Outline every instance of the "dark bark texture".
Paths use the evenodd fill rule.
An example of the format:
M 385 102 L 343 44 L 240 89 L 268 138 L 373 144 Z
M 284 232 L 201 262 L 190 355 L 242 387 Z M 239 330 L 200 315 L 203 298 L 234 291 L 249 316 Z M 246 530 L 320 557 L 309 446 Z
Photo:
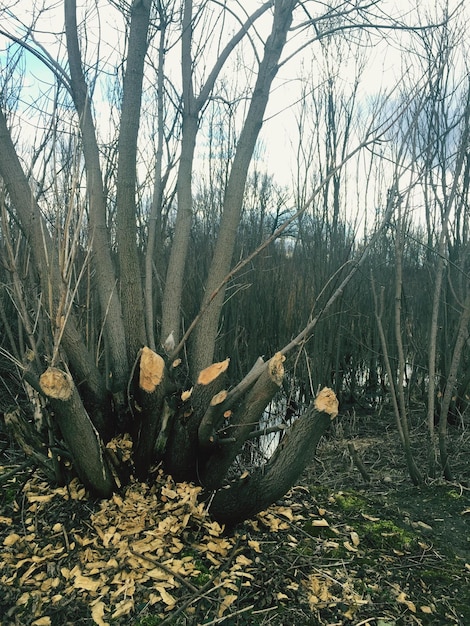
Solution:
M 325 387 L 303 416 L 298 419 L 287 432 L 273 455 L 265 465 L 231 483 L 215 492 L 210 498 L 210 512 L 217 520 L 228 525 L 233 525 L 258 513 L 285 494 L 299 477 L 306 466 L 312 459 L 319 441 L 338 412 L 338 404 L 335 394 Z

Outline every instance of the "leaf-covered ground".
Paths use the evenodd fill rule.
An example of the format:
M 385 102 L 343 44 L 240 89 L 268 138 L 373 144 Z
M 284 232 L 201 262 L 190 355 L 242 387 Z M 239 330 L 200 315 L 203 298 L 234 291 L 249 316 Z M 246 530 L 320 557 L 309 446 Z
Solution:
M 373 420 L 344 419 L 323 443 L 302 481 L 280 503 L 229 533 L 212 521 L 197 499 L 198 487 L 176 483 L 156 470 L 152 486 L 134 482 L 110 501 L 92 502 L 78 482 L 53 490 L 36 470 L 21 466 L 23 459 L 6 447 L 0 460 L 0 481 L 4 475 L 0 504 L 0 626 L 117 625 L 153 626 L 158 624 L 295 625 L 329 625 L 470 624 L 470 492 L 464 485 L 435 482 L 416 489 L 408 482 L 393 427 L 387 428 L 382 422 L 379 436 Z M 469 480 L 469 436 L 457 430 L 451 440 L 459 474 Z M 353 464 L 346 444 L 353 442 L 372 480 L 365 484 Z M 416 434 L 416 455 L 420 455 L 420 435 Z

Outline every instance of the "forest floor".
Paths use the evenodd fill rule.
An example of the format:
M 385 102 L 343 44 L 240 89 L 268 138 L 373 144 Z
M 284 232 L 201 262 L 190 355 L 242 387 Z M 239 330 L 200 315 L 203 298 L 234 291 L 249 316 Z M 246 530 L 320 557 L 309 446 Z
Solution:
M 51 488 L 36 469 L 26 466 L 20 454 L 11 448 L 5 432 L 0 436 L 0 626 L 93 626 L 213 625 L 239 626 L 366 625 L 377 626 L 470 624 L 470 431 L 451 427 L 449 443 L 454 473 L 460 482 L 429 481 L 415 488 L 408 478 L 393 419 L 383 412 L 373 411 L 359 415 L 354 412 L 340 415 L 299 484 L 269 510 L 229 532 L 211 520 L 197 500 L 198 489 L 188 484 L 176 484 L 156 470 L 153 486 L 134 483 L 107 502 L 93 502 L 75 480 L 63 488 Z M 411 431 L 415 456 L 420 467 L 427 468 L 425 430 L 419 411 Z M 362 478 L 350 455 L 352 442 L 371 480 Z

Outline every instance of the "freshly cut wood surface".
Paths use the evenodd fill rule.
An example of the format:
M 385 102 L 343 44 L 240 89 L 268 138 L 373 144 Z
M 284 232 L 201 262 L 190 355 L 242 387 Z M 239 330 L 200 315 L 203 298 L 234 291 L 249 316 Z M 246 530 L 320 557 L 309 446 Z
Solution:
M 331 419 L 333 419 L 337 416 L 338 412 L 339 406 L 338 400 L 333 390 L 329 388 L 325 387 L 319 393 L 314 402 L 315 407 L 318 411 L 326 413 L 330 415 Z
M 142 390 L 152 394 L 161 382 L 163 378 L 165 365 L 164 359 L 158 354 L 147 347 L 143 347 L 140 362 L 140 368 L 139 385 Z
M 50 367 L 41 375 L 39 381 L 41 389 L 48 397 L 59 400 L 68 401 L 72 396 L 74 386 L 70 375 L 65 372 L 54 367 Z
M 230 362 L 229 357 L 223 361 L 212 364 L 200 372 L 198 377 L 197 384 L 206 385 L 210 383 L 217 378 L 226 371 Z

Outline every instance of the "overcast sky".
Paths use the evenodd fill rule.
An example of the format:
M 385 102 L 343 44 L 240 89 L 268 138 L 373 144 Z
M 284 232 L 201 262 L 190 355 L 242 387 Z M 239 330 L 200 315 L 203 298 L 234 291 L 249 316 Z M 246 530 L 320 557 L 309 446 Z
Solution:
M 321 56 L 319 43 L 314 43 L 281 68 L 274 84 L 260 143 L 263 163 L 268 171 L 274 173 L 279 183 L 288 185 L 292 180 L 297 139 L 296 122 L 298 111 L 296 104 L 306 83 L 309 72 L 313 73 L 313 82 L 319 78 L 314 74 L 321 71 Z M 404 32 L 389 31 L 377 32 L 370 30 L 368 47 L 359 48 L 363 65 L 360 94 L 363 103 L 369 103 L 373 96 L 384 90 L 391 90 L 397 85 L 407 63 L 412 63 L 412 56 L 403 52 L 404 48 L 411 43 L 411 34 Z M 106 0 L 98 0 L 98 6 L 105 7 L 99 12 L 100 19 L 96 20 L 95 2 L 77 3 L 85 8 L 89 38 L 89 59 L 94 55 L 93 46 L 99 42 L 101 56 L 113 62 L 113 52 L 117 42 L 116 33 L 116 11 L 110 8 Z M 441 2 L 417 0 L 382 0 L 377 4 L 378 22 L 387 15 L 402 14 L 404 22 L 411 26 L 440 13 Z M 63 14 L 62 1 L 48 6 L 38 23 L 39 32 L 37 38 L 54 57 L 64 60 L 65 50 L 57 45 L 57 34 L 63 31 Z M 40 61 L 29 53 L 26 57 L 27 71 L 23 79 L 27 88 L 23 95 L 26 105 L 36 100 L 36 91 L 42 82 L 46 86 L 52 83 L 51 75 Z M 26 23 L 30 20 L 27 15 L 34 3 L 16 2 L 12 0 L 0 0 L 0 28 L 18 37 L 22 36 L 21 27 L 13 17 L 25 7 L 29 8 L 23 18 Z M 332 67 L 340 86 L 346 93 L 355 76 L 358 48 L 352 46 L 349 53 L 345 44 L 341 61 Z M 101 116 L 102 122 L 109 119 L 109 103 L 97 90 L 95 103 Z M 169 61 L 168 70 L 179 80 L 179 53 L 175 47 L 173 59 Z M 234 2 L 232 6 L 243 6 L 248 11 L 262 3 L 256 0 L 248 0 L 242 3 Z M 5 57 L 3 52 L 11 42 L 0 34 L 0 61 L 4 64 Z M 299 34 L 286 50 L 287 55 L 303 41 Z M 458 0 L 449 0 L 449 12 L 463 3 Z M 345 41 L 354 34 L 340 37 Z M 30 115 L 29 120 L 34 126 L 34 116 Z M 261 23 L 257 28 L 262 31 L 264 27 Z M 466 19 L 468 11 L 460 19 Z

